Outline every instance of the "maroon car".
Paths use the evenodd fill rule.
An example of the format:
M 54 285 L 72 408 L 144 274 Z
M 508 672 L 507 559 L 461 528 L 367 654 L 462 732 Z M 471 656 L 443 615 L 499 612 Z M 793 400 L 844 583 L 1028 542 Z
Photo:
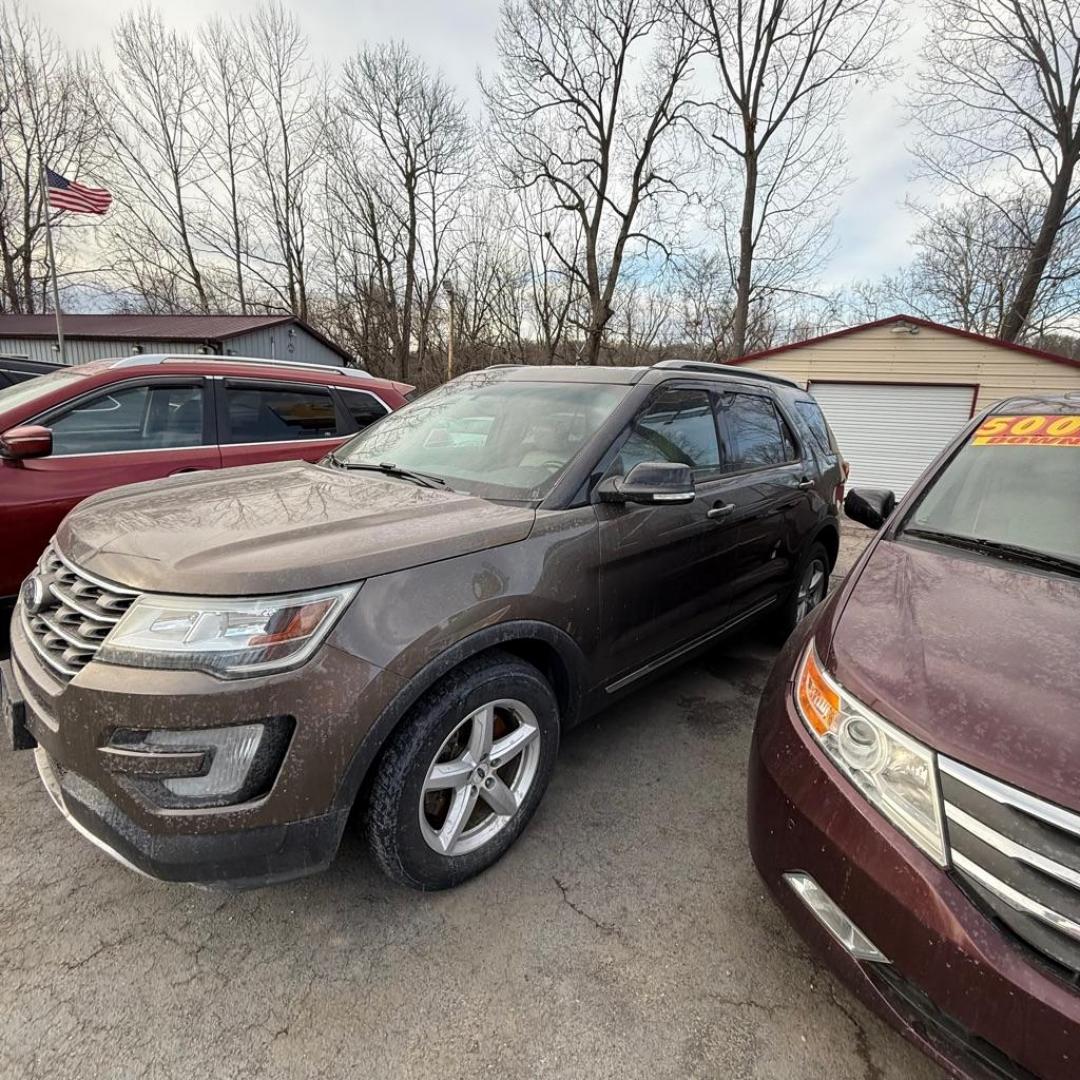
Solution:
M 749 835 L 756 867 L 793 924 L 858 995 L 955 1075 L 1080 1077 L 1080 394 L 1058 397 L 1006 401 L 971 423 L 895 510 L 891 492 L 852 491 L 845 506 L 850 517 L 881 529 L 840 589 L 802 624 L 778 659 L 762 700 L 754 734 L 749 783 Z
M 291 459 L 317 460 L 373 421 L 404 404 L 412 386 L 372 378 L 360 370 L 251 359 L 144 355 L 82 364 L 0 389 L 0 603 L 10 602 L 66 513 L 85 497 L 115 486 L 207 469 Z

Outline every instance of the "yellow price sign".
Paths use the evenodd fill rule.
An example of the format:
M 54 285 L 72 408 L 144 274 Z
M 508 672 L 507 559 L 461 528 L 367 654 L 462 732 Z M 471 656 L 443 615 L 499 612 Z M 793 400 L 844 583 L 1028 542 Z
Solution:
M 1035 445 L 1080 447 L 1080 415 L 1033 415 L 995 416 L 988 417 L 976 430 L 971 439 L 973 445 Z

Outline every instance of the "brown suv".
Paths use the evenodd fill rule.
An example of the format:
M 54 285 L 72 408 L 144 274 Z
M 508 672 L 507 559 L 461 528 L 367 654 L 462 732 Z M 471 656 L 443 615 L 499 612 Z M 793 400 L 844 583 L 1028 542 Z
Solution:
M 320 869 L 332 861 L 351 810 L 359 806 L 376 859 L 389 876 L 421 889 L 451 886 L 487 867 L 509 847 L 536 808 L 554 767 L 561 730 L 693 651 L 763 613 L 787 630 L 824 596 L 837 549 L 843 465 L 815 401 L 792 383 L 710 365 L 669 362 L 649 368 L 495 368 L 460 378 L 374 424 L 317 465 L 298 461 L 186 476 L 114 490 L 87 500 L 68 516 L 22 590 L 12 626 L 12 660 L 2 668 L 3 707 L 15 746 L 35 747 L 40 774 L 61 811 L 87 837 L 134 868 L 165 879 L 238 885 L 265 883 Z

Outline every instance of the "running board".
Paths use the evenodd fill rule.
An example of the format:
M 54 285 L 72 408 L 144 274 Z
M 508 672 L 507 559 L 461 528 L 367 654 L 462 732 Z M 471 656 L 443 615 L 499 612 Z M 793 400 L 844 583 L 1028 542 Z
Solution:
M 680 646 L 668 653 L 649 662 L 640 668 L 622 677 L 605 687 L 606 694 L 613 694 L 636 681 L 647 676 L 728 632 L 776 603 L 778 597 L 770 597 L 726 623 Z

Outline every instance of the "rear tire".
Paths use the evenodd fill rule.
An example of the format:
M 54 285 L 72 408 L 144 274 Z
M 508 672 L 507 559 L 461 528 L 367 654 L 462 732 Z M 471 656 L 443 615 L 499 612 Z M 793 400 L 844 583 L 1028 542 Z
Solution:
M 502 856 L 530 820 L 550 779 L 557 755 L 560 729 L 557 702 L 549 684 L 533 666 L 501 650 L 470 660 L 449 674 L 420 699 L 391 738 L 376 767 L 365 823 L 368 842 L 379 867 L 396 882 L 424 891 L 450 888 L 485 870 Z
M 778 643 L 785 642 L 799 623 L 827 597 L 829 589 L 830 563 L 828 553 L 821 543 L 815 542 L 807 548 L 799 565 L 794 584 L 785 600 L 774 622 L 775 637 Z

